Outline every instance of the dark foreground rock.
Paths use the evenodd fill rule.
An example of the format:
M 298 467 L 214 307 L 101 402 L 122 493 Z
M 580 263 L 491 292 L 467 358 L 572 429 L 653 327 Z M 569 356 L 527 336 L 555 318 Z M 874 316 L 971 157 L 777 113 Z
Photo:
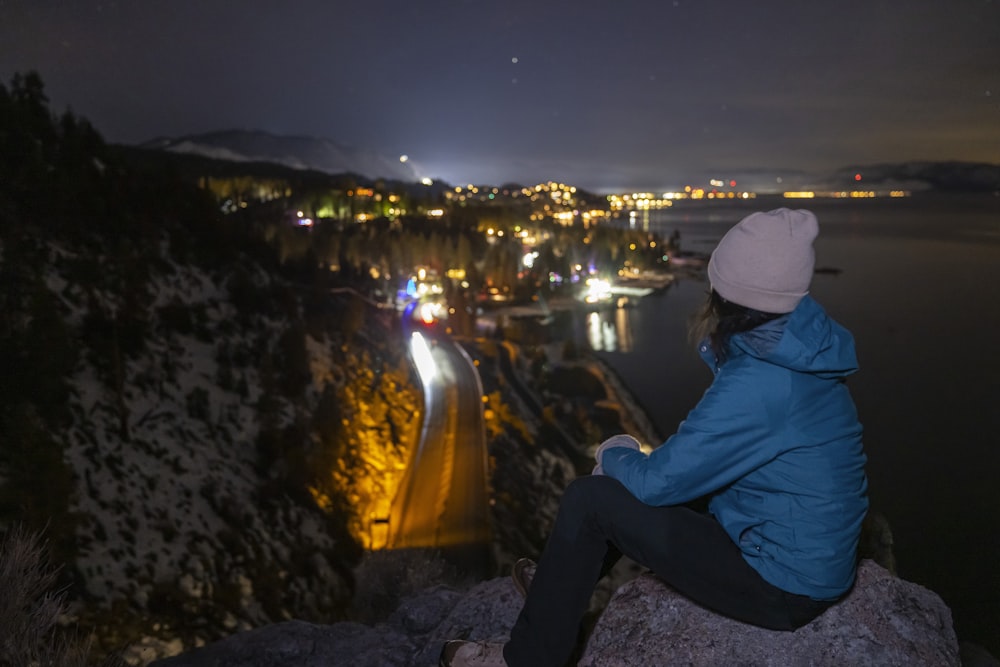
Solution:
M 872 561 L 862 561 L 854 591 L 844 600 L 796 632 L 780 632 L 763 629 L 721 617 L 691 602 L 651 575 L 644 575 L 618 589 L 592 633 L 580 667 L 608 667 L 622 665 L 732 665 L 786 666 L 899 665 L 956 666 L 961 664 L 950 611 L 937 594 L 918 585 L 899 579 Z
M 326 667 L 341 665 L 355 667 L 403 667 L 436 665 L 442 644 L 449 639 L 460 638 L 506 640 L 522 605 L 522 599 L 508 578 L 498 578 L 478 584 L 465 593 L 442 587 L 429 589 L 404 601 L 386 622 L 371 626 L 355 623 L 320 625 L 291 621 L 241 633 L 184 654 L 151 663 L 150 667 Z
M 961 662 L 950 611 L 936 593 L 896 577 L 873 561 L 862 561 L 855 589 L 847 598 L 807 626 L 791 633 L 766 630 L 723 618 L 688 601 L 651 574 L 642 575 L 618 589 L 593 630 L 581 660 L 580 667 L 614 667 L 634 665 L 746 665 L 776 666 L 909 665 L 958 666 Z M 464 594 L 442 587 L 427 590 L 403 603 L 386 622 L 373 626 L 348 622 L 325 626 L 293 621 L 246 632 L 191 652 L 154 663 L 154 667 L 254 667 L 351 665 L 361 667 L 422 667 L 435 665 L 442 642 L 454 638 L 506 640 L 522 603 L 507 577 L 480 583 Z

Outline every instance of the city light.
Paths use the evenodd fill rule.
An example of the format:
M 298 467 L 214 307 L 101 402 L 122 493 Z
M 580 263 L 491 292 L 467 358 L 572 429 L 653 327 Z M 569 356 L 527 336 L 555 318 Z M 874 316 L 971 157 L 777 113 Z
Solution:
M 427 302 L 420 305 L 419 311 L 421 320 L 424 324 L 429 325 L 434 324 L 437 320 L 442 308 L 440 304 L 431 302 Z
M 611 286 L 607 280 L 596 278 L 591 278 L 586 281 L 586 289 L 584 293 L 584 302 L 592 304 L 609 301 L 612 297 Z

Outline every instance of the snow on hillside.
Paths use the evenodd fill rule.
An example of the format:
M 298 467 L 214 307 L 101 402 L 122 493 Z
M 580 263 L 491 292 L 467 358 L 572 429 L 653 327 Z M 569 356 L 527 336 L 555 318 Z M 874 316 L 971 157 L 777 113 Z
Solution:
M 333 174 L 352 173 L 371 179 L 386 179 L 412 183 L 419 181 L 423 175 L 417 173 L 410 162 L 402 162 L 397 158 L 380 155 L 373 151 L 347 147 L 328 139 L 293 136 L 281 136 L 259 131 L 238 131 L 234 130 L 196 135 L 173 139 L 161 139 L 146 143 L 145 147 L 180 153 L 194 154 L 216 159 L 241 162 L 269 162 L 297 169 L 309 169 Z
M 166 640 L 182 635 L 189 646 L 232 632 L 291 617 L 330 619 L 346 604 L 351 592 L 328 516 L 310 503 L 294 499 L 290 493 L 266 490 L 280 470 L 261 470 L 257 448 L 263 380 L 254 364 L 232 363 L 233 358 L 251 358 L 264 342 L 278 339 L 286 323 L 277 318 L 258 317 L 253 327 L 234 326 L 239 314 L 220 278 L 194 266 L 169 263 L 163 271 L 154 273 L 145 288 L 152 297 L 146 312 L 170 308 L 191 318 L 190 332 L 175 331 L 159 323 L 147 332 L 142 353 L 126 361 L 120 370 L 110 363 L 112 375 L 120 373 L 119 392 L 99 368 L 108 362 L 86 354 L 74 377 L 73 422 L 66 436 L 65 455 L 77 479 L 72 511 L 77 517 L 77 558 L 73 565 L 89 609 L 103 609 L 124 634 L 130 623 L 157 630 Z M 95 300 L 109 314 L 120 308 L 119 296 L 77 284 L 65 273 L 73 254 L 55 248 L 45 283 L 62 298 L 70 325 L 81 328 Z M 305 347 L 316 354 L 309 362 L 316 373 L 301 405 L 285 400 L 277 408 L 281 427 L 308 417 L 326 383 L 332 380 L 329 340 L 310 338 Z M 275 279 L 259 269 L 251 277 L 261 290 Z M 230 360 L 223 364 L 219 350 L 229 350 Z M 100 624 L 99 613 L 83 620 Z

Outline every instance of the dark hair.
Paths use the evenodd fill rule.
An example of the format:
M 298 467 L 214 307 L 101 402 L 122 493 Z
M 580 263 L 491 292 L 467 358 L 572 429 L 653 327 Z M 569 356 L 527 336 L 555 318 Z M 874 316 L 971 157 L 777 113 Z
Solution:
M 725 299 L 714 290 L 711 290 L 705 303 L 695 315 L 689 326 L 689 337 L 696 344 L 707 338 L 720 364 L 725 359 L 728 342 L 732 335 L 751 330 L 767 322 L 779 318 L 781 314 L 769 313 L 742 306 Z

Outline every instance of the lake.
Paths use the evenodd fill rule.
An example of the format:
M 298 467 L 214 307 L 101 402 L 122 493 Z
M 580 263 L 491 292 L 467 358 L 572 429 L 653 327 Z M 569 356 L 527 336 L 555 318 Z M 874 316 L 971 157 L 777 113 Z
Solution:
M 683 249 L 709 253 L 728 228 L 750 212 L 783 206 L 812 209 L 820 221 L 815 278 L 810 292 L 832 315 L 855 334 L 861 371 L 848 380 L 864 426 L 872 509 L 885 515 L 892 527 L 900 576 L 936 591 L 951 608 L 959 638 L 978 642 L 1000 657 L 1000 351 L 1000 196 L 917 196 L 905 199 L 784 201 L 780 199 L 720 204 L 686 202 L 634 223 L 666 236 L 677 229 Z M 635 307 L 592 315 L 580 312 L 576 326 L 578 340 L 586 342 L 621 376 L 664 437 L 671 435 L 710 382 L 711 376 L 686 339 L 686 321 L 703 300 L 709 284 L 694 277 L 682 279 L 665 291 L 642 299 Z

